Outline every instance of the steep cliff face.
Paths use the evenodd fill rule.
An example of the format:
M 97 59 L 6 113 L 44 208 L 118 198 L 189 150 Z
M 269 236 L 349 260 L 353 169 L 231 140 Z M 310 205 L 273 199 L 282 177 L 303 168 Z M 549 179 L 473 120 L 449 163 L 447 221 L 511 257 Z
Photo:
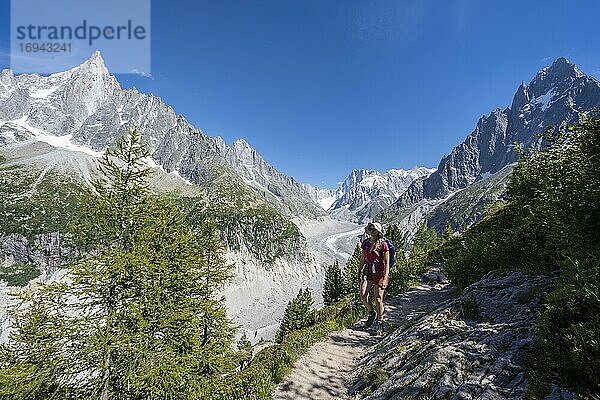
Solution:
M 548 126 L 558 126 L 564 123 L 575 122 L 580 112 L 585 112 L 600 105 L 600 83 L 594 79 L 585 75 L 573 64 L 563 58 L 559 58 L 549 67 L 542 69 L 528 85 L 521 84 L 515 94 L 511 107 L 502 110 L 498 109 L 487 116 L 481 117 L 472 133 L 468 135 L 464 142 L 454 148 L 451 153 L 442 158 L 436 171 L 423 181 L 422 198 L 441 198 L 453 191 L 468 186 L 482 174 L 488 173 L 493 174 L 518 158 L 513 146 L 515 141 L 527 147 L 541 145 L 540 140 L 535 134 L 541 132 Z M 420 197 L 417 190 L 411 190 L 397 201 L 397 205 L 401 207 L 411 203 Z
M 55 273 L 59 269 L 64 257 L 71 253 L 69 249 L 64 246 L 61 234 L 57 232 L 36 235 L 32 242 L 20 234 L 5 234 L 0 236 L 0 266 L 33 264 L 39 269 L 42 276 L 49 276 Z
M 487 208 L 491 206 L 505 195 L 507 185 L 515 164 L 514 163 L 506 166 L 496 173 L 485 178 L 476 181 L 465 189 L 458 191 L 447 200 L 443 202 L 432 211 L 427 217 L 427 226 L 441 232 L 445 229 L 446 223 L 450 223 L 454 231 L 462 231 L 467 227 L 480 220 L 487 213 Z
M 276 203 L 281 203 L 293 216 L 299 216 L 322 217 L 326 215 L 323 209 L 318 206 L 309 195 L 303 186 L 292 178 L 282 174 L 264 160 L 260 154 L 243 139 L 239 139 L 226 151 L 225 158 L 232 167 L 245 182 L 258 190 L 268 199 Z
M 504 109 L 497 109 L 487 116 L 482 116 L 471 133 L 447 155 L 442 158 L 436 171 L 422 180 L 417 180 L 390 206 L 376 217 L 386 222 L 399 222 L 411 207 L 423 202 L 436 203 L 453 193 L 467 187 L 482 178 L 496 173 L 509 164 L 517 160 L 518 155 L 514 150 L 514 142 L 526 147 L 538 148 L 544 145 L 537 135 L 549 126 L 555 127 L 577 121 L 579 114 L 600 106 L 600 82 L 582 73 L 576 65 L 563 58 L 559 58 L 549 67 L 542 69 L 527 86 L 523 82 L 516 91 L 511 106 Z

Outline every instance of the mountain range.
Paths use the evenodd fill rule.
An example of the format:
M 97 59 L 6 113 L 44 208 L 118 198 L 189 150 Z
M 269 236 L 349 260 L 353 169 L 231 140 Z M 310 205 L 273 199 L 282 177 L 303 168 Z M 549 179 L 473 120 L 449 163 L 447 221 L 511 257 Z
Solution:
M 468 225 L 478 220 L 472 215 L 482 215 L 485 206 L 497 200 L 506 185 L 511 167 L 518 159 L 518 154 L 514 147 L 515 143 L 525 148 L 539 148 L 545 144 L 539 134 L 549 127 L 555 129 L 578 120 L 580 115 L 600 106 L 600 82 L 580 71 L 576 65 L 561 56 L 550 66 L 539 71 L 529 84 L 521 83 L 517 89 L 510 106 L 492 111 L 489 115 L 481 117 L 473 130 L 462 143 L 454 147 L 449 154 L 442 157 L 436 170 L 429 176 L 415 180 L 395 202 L 374 217 L 386 223 L 398 223 L 409 233 L 414 233 L 418 224 L 430 216 L 436 216 L 430 225 L 440 227 L 440 215 L 444 214 L 455 229 L 461 229 L 466 221 Z M 476 199 L 467 200 L 467 193 L 460 193 L 477 181 L 490 178 L 496 174 L 501 174 L 502 180 L 495 179 L 493 186 L 497 189 L 475 195 Z M 452 197 L 455 205 L 452 212 L 433 212 Z M 473 197 L 473 189 L 468 196 Z
M 133 128 L 139 130 L 152 155 L 146 162 L 155 172 L 150 183 L 154 191 L 174 194 L 191 225 L 196 226 L 209 217 L 215 219 L 227 251 L 227 258 L 234 266 L 235 279 L 225 291 L 229 310 L 236 321 L 255 334 L 259 331 L 267 337 L 272 336 L 286 303 L 300 287 L 313 286 L 317 303 L 320 295 L 319 264 L 293 218 L 313 220 L 327 217 L 326 213 L 293 178 L 283 175 L 268 163 L 245 140 L 237 140 L 230 147 L 219 137 L 209 137 L 157 97 L 141 93 L 134 89 L 122 89 L 115 77 L 110 74 L 99 52 L 95 52 L 87 61 L 67 71 L 45 76 L 34 74 L 14 75 L 10 69 L 0 72 L 0 184 L 0 266 L 36 265 L 45 280 L 56 272 L 62 255 L 69 253 L 61 238 L 69 222 L 81 211 L 79 206 L 89 182 L 97 173 L 97 162 L 104 149 L 114 144 L 118 136 Z M 0 341 L 7 331 L 1 327 L 7 320 L 0 307 Z M 270 312 L 260 312 L 268 303 Z
M 398 169 L 390 169 L 384 173 L 374 170 L 354 169 L 348 176 L 329 199 L 331 204 L 326 209 L 333 218 L 362 224 L 373 219 L 373 217 L 396 201 L 400 195 L 404 193 L 414 180 L 429 176 L 435 170 L 424 167 L 416 167 L 410 170 Z
M 215 218 L 238 277 L 229 299 L 234 309 L 252 316 L 276 299 L 280 302 L 269 315 L 259 315 L 262 322 L 246 321 L 245 325 L 255 329 L 267 326 L 280 317 L 279 313 L 298 288 L 311 281 L 318 299 L 321 272 L 315 252 L 321 252 L 341 237 L 338 232 L 327 232 L 331 226 L 343 227 L 349 247 L 336 255 L 349 253 L 359 225 L 371 220 L 399 224 L 409 240 L 422 222 L 441 232 L 448 221 L 458 231 L 482 218 L 489 206 L 501 198 L 518 155 L 513 143 L 536 149 L 544 145 L 538 134 L 548 126 L 556 127 L 576 121 L 580 114 L 600 106 L 600 83 L 579 70 L 576 65 L 563 58 L 537 73 L 531 82 L 518 87 L 510 106 L 481 117 L 467 138 L 441 159 L 437 168 L 391 169 L 385 172 L 355 168 L 336 189 L 317 188 L 280 173 L 242 138 L 228 146 L 221 137 L 209 137 L 157 97 L 122 88 L 114 76 L 110 75 L 99 52 L 95 52 L 90 59 L 75 68 L 48 76 L 33 74 L 14 75 L 10 69 L 0 72 L 0 210 L 3 219 L 0 228 L 0 265 L 40 263 L 46 273 L 55 270 L 62 252 L 59 232 L 63 232 L 70 216 L 78 212 L 78 203 L 87 184 L 96 173 L 97 161 L 103 150 L 128 129 L 139 129 L 152 155 L 146 162 L 156 171 L 151 183 L 157 192 L 175 192 L 193 225 L 207 218 Z M 312 250 L 304 227 L 329 222 L 331 218 L 353 222 L 318 228 L 320 248 Z
M 32 138 L 57 146 L 85 151 L 92 155 L 97 155 L 128 129 L 136 128 L 141 131 L 152 155 L 152 160 L 166 172 L 176 174 L 198 186 L 211 181 L 211 170 L 218 167 L 232 170 L 263 197 L 269 200 L 286 214 L 314 217 L 326 215 L 295 180 L 280 173 L 270 165 L 244 140 L 238 140 L 228 147 L 220 137 L 210 138 L 200 130 L 194 127 L 156 96 L 143 94 L 134 89 L 122 89 L 115 77 L 111 76 L 100 53 L 96 50 L 88 61 L 70 70 L 45 77 L 35 74 L 25 74 L 14 76 L 11 70 L 2 71 L 0 79 L 0 143 L 5 143 Z
M 99 52 L 94 52 L 90 59 L 70 70 L 46 76 L 31 74 L 14 75 L 10 69 L 0 72 L 0 146 L 34 139 L 60 149 L 78 151 L 97 158 L 105 148 L 115 142 L 117 136 L 134 127 L 140 130 L 152 154 L 150 165 L 184 183 L 202 187 L 213 194 L 212 198 L 232 204 L 238 201 L 229 199 L 245 194 L 247 207 L 262 205 L 276 209 L 281 216 L 314 219 L 329 217 L 361 224 L 374 219 L 387 223 L 398 223 L 408 231 L 414 232 L 417 224 L 431 216 L 431 227 L 450 221 L 456 229 L 474 222 L 483 215 L 483 209 L 501 195 L 509 174 L 510 166 L 518 157 L 513 144 L 537 148 L 544 144 L 538 135 L 546 126 L 557 127 L 577 120 L 580 114 L 600 105 L 600 83 L 579 70 L 577 66 L 564 58 L 559 58 L 550 66 L 540 70 L 529 84 L 521 83 L 517 89 L 510 106 L 481 117 L 472 132 L 447 155 L 443 156 L 436 169 L 417 167 L 409 170 L 391 169 L 385 172 L 355 168 L 336 189 L 323 189 L 300 183 L 281 173 L 262 158 L 250 144 L 241 138 L 229 146 L 219 137 L 210 137 L 194 127 L 156 96 L 143 94 L 134 89 L 122 89 L 115 77 L 110 75 Z M 469 200 L 461 201 L 459 192 L 475 183 L 501 171 L 503 179 L 495 179 L 494 190 L 486 190 L 483 196 L 474 195 L 474 189 L 470 190 Z M 432 211 L 453 196 L 454 212 Z M 90 178 L 89 164 L 78 162 L 80 176 Z

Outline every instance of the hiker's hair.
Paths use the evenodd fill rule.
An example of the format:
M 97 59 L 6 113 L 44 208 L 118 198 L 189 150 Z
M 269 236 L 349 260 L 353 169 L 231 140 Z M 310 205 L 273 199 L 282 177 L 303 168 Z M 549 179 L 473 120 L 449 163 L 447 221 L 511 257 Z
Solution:
M 383 235 L 381 232 L 377 231 L 376 230 L 377 235 L 377 239 L 371 246 L 371 251 L 377 252 L 378 251 L 381 249 L 383 240 Z

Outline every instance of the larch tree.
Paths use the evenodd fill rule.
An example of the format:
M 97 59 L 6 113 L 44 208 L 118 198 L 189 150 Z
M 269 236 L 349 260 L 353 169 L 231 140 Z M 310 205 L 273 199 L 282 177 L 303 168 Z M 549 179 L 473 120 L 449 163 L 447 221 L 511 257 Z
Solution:
M 72 245 L 80 252 L 78 257 L 68 261 L 64 278 L 54 283 L 44 284 L 24 295 L 22 303 L 13 310 L 14 326 L 10 344 L 0 349 L 0 398 L 21 399 L 191 399 L 204 378 L 232 370 L 233 327 L 226 315 L 223 299 L 216 294 L 230 276 L 230 267 L 225 264 L 215 225 L 211 221 L 195 232 L 185 223 L 182 214 L 173 201 L 151 196 L 147 182 L 151 172 L 145 161 L 149 154 L 137 131 L 133 130 L 117 140 L 116 147 L 106 151 L 100 162 L 101 178 L 94 181 L 82 217 L 71 226 Z
M 300 290 L 297 296 L 289 302 L 284 312 L 283 318 L 275 337 L 276 343 L 281 343 L 288 333 L 295 331 L 311 326 L 314 321 L 314 317 L 312 309 L 313 301 L 309 288 L 301 289 Z

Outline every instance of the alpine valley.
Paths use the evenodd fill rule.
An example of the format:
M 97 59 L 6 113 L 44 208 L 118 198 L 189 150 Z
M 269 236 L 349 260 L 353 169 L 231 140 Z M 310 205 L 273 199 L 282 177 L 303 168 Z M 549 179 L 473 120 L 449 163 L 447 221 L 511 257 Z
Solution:
M 157 97 L 121 87 L 115 77 L 110 75 L 99 52 L 95 52 L 88 61 L 70 70 L 46 76 L 32 74 L 14 75 L 10 69 L 0 72 L 0 264 L 4 270 L 11 268 L 20 273 L 21 282 L 0 282 L 0 342 L 7 340 L 11 322 L 3 309 L 12 301 L 9 295 L 33 280 L 60 279 L 62 258 L 72 250 L 62 245 L 62 236 L 70 220 L 80 212 L 80 202 L 86 187 L 97 174 L 97 162 L 103 151 L 128 129 L 137 128 L 152 154 L 146 163 L 155 170 L 150 184 L 157 193 L 171 193 L 183 206 L 192 225 L 214 217 L 227 250 L 227 260 L 234 265 L 235 277 L 224 293 L 229 313 L 253 342 L 273 338 L 286 305 L 302 287 L 310 287 L 316 305 L 322 304 L 323 264 L 338 258 L 343 264 L 353 251 L 365 222 L 372 220 L 398 224 L 409 242 L 422 222 L 441 232 L 448 221 L 458 231 L 481 219 L 490 205 L 501 199 L 517 155 L 513 143 L 539 148 L 545 144 L 537 135 L 546 127 L 575 122 L 580 114 L 600 106 L 600 83 L 579 70 L 576 65 L 561 57 L 538 73 L 528 85 L 520 84 L 510 106 L 481 117 L 473 131 L 447 155 L 442 158 L 437 168 L 391 169 L 385 172 L 354 169 L 338 188 L 317 188 L 281 174 L 242 138 L 229 146 L 219 137 L 209 137 Z

